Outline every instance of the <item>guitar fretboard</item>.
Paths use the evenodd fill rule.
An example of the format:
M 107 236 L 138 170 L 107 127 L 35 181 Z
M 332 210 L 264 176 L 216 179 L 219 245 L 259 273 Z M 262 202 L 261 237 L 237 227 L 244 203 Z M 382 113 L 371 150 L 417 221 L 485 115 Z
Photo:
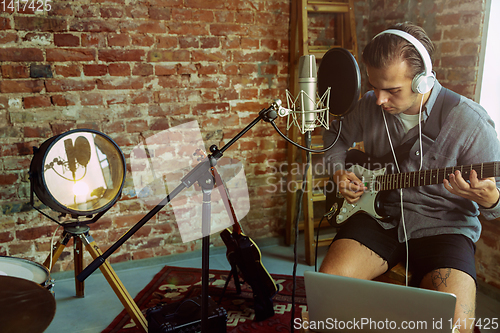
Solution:
M 449 177 L 448 176 L 458 170 L 459 170 L 464 178 L 468 181 L 471 170 L 475 170 L 477 173 L 479 178 L 496 177 L 500 175 L 500 162 L 490 162 L 478 164 L 467 165 L 428 170 L 417 171 L 405 173 L 380 175 L 375 178 L 375 188 L 379 191 L 390 190 L 420 186 L 442 184 L 444 179 Z

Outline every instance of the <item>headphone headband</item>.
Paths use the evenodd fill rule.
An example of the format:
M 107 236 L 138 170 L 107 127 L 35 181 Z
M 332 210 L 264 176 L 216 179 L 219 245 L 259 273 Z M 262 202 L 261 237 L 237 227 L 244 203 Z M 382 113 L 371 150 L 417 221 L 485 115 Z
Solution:
M 431 90 L 434 84 L 435 78 L 434 74 L 432 72 L 432 62 L 429 54 L 422 43 L 416 38 L 410 34 L 404 31 L 396 29 L 388 29 L 376 35 L 374 39 L 383 34 L 391 34 L 396 35 L 403 38 L 412 44 L 416 49 L 420 55 L 423 61 L 425 69 L 424 73 L 419 74 L 414 78 L 412 86 L 413 91 L 423 94 Z

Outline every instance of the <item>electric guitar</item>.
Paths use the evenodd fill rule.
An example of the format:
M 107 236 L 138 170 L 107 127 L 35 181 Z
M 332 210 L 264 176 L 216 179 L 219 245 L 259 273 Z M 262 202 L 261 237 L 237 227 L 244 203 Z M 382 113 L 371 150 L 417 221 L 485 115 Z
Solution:
M 348 203 L 344 198 L 338 196 L 333 199 L 333 203 L 328 216 L 329 220 L 335 218 L 336 225 L 340 226 L 350 217 L 355 214 L 360 212 L 364 212 L 376 218 L 381 219 L 386 218 L 383 214 L 383 205 L 380 196 L 381 192 L 398 189 L 422 186 L 442 184 L 444 179 L 450 174 L 458 170 L 461 172 L 464 179 L 468 179 L 471 171 L 474 170 L 478 173 L 478 178 L 484 178 L 500 176 L 500 162 L 492 162 L 427 170 L 415 171 L 403 173 L 387 173 L 387 167 L 376 170 L 370 170 L 360 165 L 366 163 L 370 163 L 373 165 L 380 165 L 366 154 L 358 150 L 352 150 L 348 152 L 348 159 L 355 160 L 355 164 L 351 166 L 348 170 L 354 173 L 363 183 L 367 189 L 356 203 L 352 204 Z
M 261 253 L 255 242 L 249 237 L 244 234 L 238 221 L 233 207 L 228 195 L 227 191 L 219 174 L 215 168 L 210 168 L 230 218 L 233 222 L 232 231 L 227 228 L 220 233 L 220 236 L 227 248 L 226 256 L 232 268 L 232 272 L 238 293 L 240 291 L 238 273 L 249 284 L 252 289 L 254 299 L 255 321 L 262 321 L 274 315 L 273 298 L 277 291 L 277 287 L 273 279 L 263 265 L 261 261 Z M 197 150 L 196 154 L 204 157 L 203 151 Z

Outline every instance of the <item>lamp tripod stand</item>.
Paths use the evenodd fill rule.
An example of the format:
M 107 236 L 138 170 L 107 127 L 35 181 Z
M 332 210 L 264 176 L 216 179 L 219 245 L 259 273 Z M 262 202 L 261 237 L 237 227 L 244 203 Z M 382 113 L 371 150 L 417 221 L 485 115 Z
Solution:
M 58 259 L 69 242 L 72 237 L 74 241 L 74 268 L 76 297 L 84 297 L 84 282 L 80 281 L 75 277 L 83 271 L 83 245 L 90 254 L 94 260 L 103 254 L 102 253 L 89 232 L 90 227 L 86 225 L 71 225 L 63 226 L 64 230 L 60 238 L 53 249 L 53 253 L 48 256 L 43 265 L 50 271 Z M 107 260 L 99 267 L 99 268 L 109 284 L 138 328 L 145 333 L 147 333 L 147 321 L 135 302 L 124 286 Z

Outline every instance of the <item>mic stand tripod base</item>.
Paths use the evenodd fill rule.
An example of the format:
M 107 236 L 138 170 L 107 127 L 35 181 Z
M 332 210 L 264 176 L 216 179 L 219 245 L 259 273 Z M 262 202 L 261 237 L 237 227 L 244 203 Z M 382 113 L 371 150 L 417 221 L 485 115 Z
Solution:
M 43 265 L 51 270 L 71 238 L 74 238 L 74 264 L 76 297 L 84 297 L 84 282 L 80 282 L 76 277 L 83 269 L 83 244 L 94 260 L 103 254 L 102 253 L 89 233 L 90 228 L 85 225 L 83 226 L 64 226 L 64 232 L 55 246 L 55 250 L 51 257 L 50 253 Z M 140 331 L 144 333 L 148 332 L 146 319 L 131 296 L 126 289 L 107 260 L 99 267 L 99 268 L 113 290 Z

